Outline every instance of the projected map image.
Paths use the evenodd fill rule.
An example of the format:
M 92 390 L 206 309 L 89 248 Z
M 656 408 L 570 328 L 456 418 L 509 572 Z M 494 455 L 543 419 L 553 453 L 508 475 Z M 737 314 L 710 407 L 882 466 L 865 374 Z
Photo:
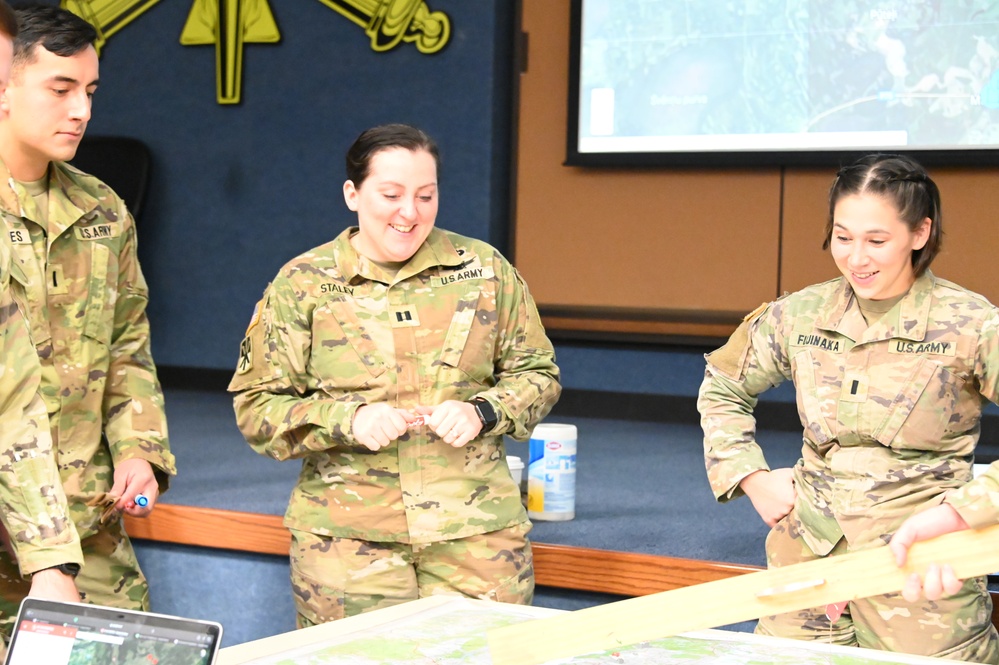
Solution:
M 730 149 L 865 149 L 873 147 L 960 148 L 999 147 L 999 2 L 990 0 L 632 0 L 584 0 L 580 64 L 580 152 Z

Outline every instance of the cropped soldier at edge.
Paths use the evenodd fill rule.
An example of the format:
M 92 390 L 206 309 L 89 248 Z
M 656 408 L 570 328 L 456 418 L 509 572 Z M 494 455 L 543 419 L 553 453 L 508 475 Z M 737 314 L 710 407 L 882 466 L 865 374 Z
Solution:
M 724 501 L 746 494 L 771 530 L 765 545 L 771 568 L 883 545 L 911 515 L 948 503 L 972 524 L 995 518 L 995 509 L 981 493 L 999 480 L 999 467 L 992 465 L 985 479 L 969 483 L 984 398 L 999 403 L 999 310 L 982 297 L 935 276 L 927 269 L 940 248 L 942 216 L 938 189 L 920 165 L 906 156 L 872 155 L 840 170 L 831 189 L 825 241 L 843 277 L 790 294 L 753 312 L 724 347 L 707 356 L 707 369 L 699 398 L 708 476 L 717 500 Z M 760 633 L 980 662 L 999 661 L 999 638 L 991 622 L 992 604 L 983 579 L 968 580 L 958 594 L 944 601 L 910 600 L 898 593 L 761 619 L 756 630 Z M 801 461 L 792 469 L 770 470 L 755 436 L 754 406 L 760 393 L 786 380 L 793 380 L 804 434 Z
M 148 587 L 122 525 L 121 510 L 140 517 L 148 514 L 175 471 L 167 440 L 163 398 L 149 349 L 149 326 L 146 316 L 147 288 L 137 261 L 134 223 L 123 202 L 103 183 L 64 163 L 74 155 L 90 118 L 91 99 L 99 81 L 94 28 L 71 13 L 52 7 L 34 7 L 17 11 L 19 26 L 10 85 L 0 103 L 0 198 L 16 265 L 28 279 L 22 303 L 42 368 L 41 390 L 49 415 L 52 439 L 73 521 L 82 540 L 84 566 L 76 582 L 84 601 L 132 609 L 148 609 Z M 0 553 L 0 612 L 8 625 L 27 589 L 8 555 Z M 139 492 L 151 498 L 147 508 L 136 507 L 132 500 Z
M 74 577 L 83 561 L 79 537 L 69 515 L 69 510 L 58 472 L 45 405 L 39 392 L 41 369 L 24 317 L 13 296 L 11 282 L 12 260 L 9 238 L 5 232 L 0 235 L 0 516 L 3 544 L 15 558 L 21 575 L 30 581 L 30 595 L 53 600 L 79 601 Z M 0 94 L 5 89 L 13 56 L 13 40 L 17 32 L 17 18 L 4 0 L 0 0 Z M 16 278 L 17 287 L 23 290 L 26 280 L 18 269 Z

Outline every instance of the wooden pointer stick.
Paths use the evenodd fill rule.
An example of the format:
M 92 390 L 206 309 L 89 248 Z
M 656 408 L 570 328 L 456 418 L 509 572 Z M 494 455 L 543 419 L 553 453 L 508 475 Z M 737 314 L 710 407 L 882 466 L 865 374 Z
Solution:
M 833 603 L 900 591 L 908 575 L 914 572 L 923 573 L 931 563 L 950 563 L 960 580 L 999 571 L 999 525 L 977 530 L 963 530 L 911 545 L 906 566 L 899 568 L 888 546 L 733 577 L 630 599 L 490 630 L 486 633 L 493 665 L 540 665 L 551 660 L 602 651 L 691 631 L 756 619 L 763 616 L 828 605 Z

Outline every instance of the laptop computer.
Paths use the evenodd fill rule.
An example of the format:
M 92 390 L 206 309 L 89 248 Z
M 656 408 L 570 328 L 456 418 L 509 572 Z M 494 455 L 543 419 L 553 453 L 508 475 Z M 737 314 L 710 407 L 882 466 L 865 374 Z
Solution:
M 91 663 L 95 665 L 110 663 L 128 664 L 183 663 L 187 665 L 212 665 L 216 659 L 223 631 L 220 623 L 85 604 L 48 601 L 29 597 L 22 601 L 4 665 L 67 665 L 71 663 Z

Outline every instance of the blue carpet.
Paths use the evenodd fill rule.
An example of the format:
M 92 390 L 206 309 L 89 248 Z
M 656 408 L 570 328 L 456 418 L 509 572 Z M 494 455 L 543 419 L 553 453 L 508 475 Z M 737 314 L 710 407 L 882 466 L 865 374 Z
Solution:
M 590 418 L 559 419 L 578 427 L 576 518 L 565 522 L 536 521 L 531 537 L 538 542 L 761 565 L 765 563 L 763 547 L 767 529 L 746 498 L 718 505 L 710 492 L 704 471 L 700 428 L 692 412 L 689 424 L 646 423 Z M 225 628 L 225 646 L 284 632 L 294 627 L 294 610 L 288 585 L 287 561 L 279 557 L 224 552 L 151 542 L 137 542 L 138 554 L 151 586 L 153 611 L 221 621 Z M 301 464 L 296 461 L 278 462 L 252 452 L 236 428 L 230 396 L 218 390 L 166 389 L 170 439 L 180 472 L 162 499 L 166 503 L 282 515 Z M 621 599 L 612 595 L 538 588 L 535 605 L 573 610 Z M 797 459 L 801 435 L 769 431 L 761 436 L 773 466 L 793 464 Z M 508 440 L 508 453 L 527 459 L 527 444 Z M 752 630 L 753 621 L 729 627 L 738 630 Z

